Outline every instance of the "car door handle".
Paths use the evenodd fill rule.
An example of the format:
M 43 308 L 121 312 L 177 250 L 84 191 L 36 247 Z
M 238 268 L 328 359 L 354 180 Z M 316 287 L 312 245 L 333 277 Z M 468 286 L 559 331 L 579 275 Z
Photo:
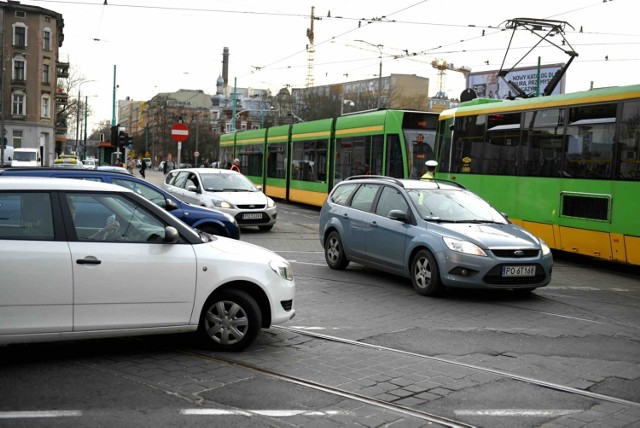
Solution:
M 83 259 L 77 259 L 76 263 L 81 265 L 84 264 L 94 264 L 96 265 L 101 264 L 101 260 L 100 260 L 93 258 L 85 258 Z
M 373 227 L 377 227 L 378 226 L 376 221 L 373 221 L 369 224 Z

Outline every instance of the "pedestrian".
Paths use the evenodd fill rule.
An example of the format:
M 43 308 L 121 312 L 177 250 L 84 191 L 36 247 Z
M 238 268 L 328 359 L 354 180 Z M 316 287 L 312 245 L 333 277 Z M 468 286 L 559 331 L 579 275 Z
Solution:
M 130 157 L 129 158 L 127 164 L 127 168 L 129 172 L 133 175 L 135 167 L 135 160 Z
M 426 180 L 433 180 L 435 177 L 435 171 L 438 164 L 436 160 L 430 160 L 425 163 L 425 164 L 427 168 L 426 174 L 422 175 L 421 179 Z
M 173 154 L 169 153 L 165 162 L 164 163 L 163 168 L 163 172 L 166 176 L 166 174 L 174 169 L 175 169 L 175 164 L 172 159 L 172 155 Z
M 139 170 L 141 175 L 143 179 L 146 179 L 145 173 L 146 169 L 146 161 L 143 159 L 141 162 L 140 170 Z
M 233 171 L 237 171 L 235 172 L 241 173 L 241 171 L 239 165 L 239 159 L 237 158 L 235 159 L 234 159 L 233 163 L 230 168 Z

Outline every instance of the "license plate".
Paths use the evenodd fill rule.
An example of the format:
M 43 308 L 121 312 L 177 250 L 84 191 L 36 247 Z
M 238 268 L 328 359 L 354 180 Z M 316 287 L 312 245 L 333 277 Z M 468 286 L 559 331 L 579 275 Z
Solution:
M 536 266 L 502 266 L 502 277 L 526 277 L 535 276 L 536 272 Z
M 243 219 L 246 220 L 262 219 L 262 213 L 247 213 L 243 214 Z

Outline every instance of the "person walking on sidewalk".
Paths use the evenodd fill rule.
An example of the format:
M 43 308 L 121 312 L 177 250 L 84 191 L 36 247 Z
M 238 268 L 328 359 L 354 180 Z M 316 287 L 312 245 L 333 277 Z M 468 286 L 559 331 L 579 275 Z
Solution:
M 147 178 L 145 177 L 146 165 L 147 167 L 146 162 L 144 159 L 141 162 L 140 170 L 139 170 L 142 177 L 143 179 Z

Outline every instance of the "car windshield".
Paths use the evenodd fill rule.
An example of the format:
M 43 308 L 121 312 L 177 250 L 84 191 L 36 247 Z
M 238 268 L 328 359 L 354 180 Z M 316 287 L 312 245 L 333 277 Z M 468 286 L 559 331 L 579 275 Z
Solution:
M 497 223 L 506 224 L 507 222 L 502 215 L 498 212 L 485 201 L 474 194 L 463 190 L 455 189 L 406 189 L 413 204 L 419 213 L 420 217 L 426 220 L 452 222 Z
M 257 189 L 252 182 L 242 175 L 238 174 L 228 174 L 211 173 L 207 174 L 201 174 L 204 189 L 207 191 L 216 192 L 252 192 L 257 191 Z

